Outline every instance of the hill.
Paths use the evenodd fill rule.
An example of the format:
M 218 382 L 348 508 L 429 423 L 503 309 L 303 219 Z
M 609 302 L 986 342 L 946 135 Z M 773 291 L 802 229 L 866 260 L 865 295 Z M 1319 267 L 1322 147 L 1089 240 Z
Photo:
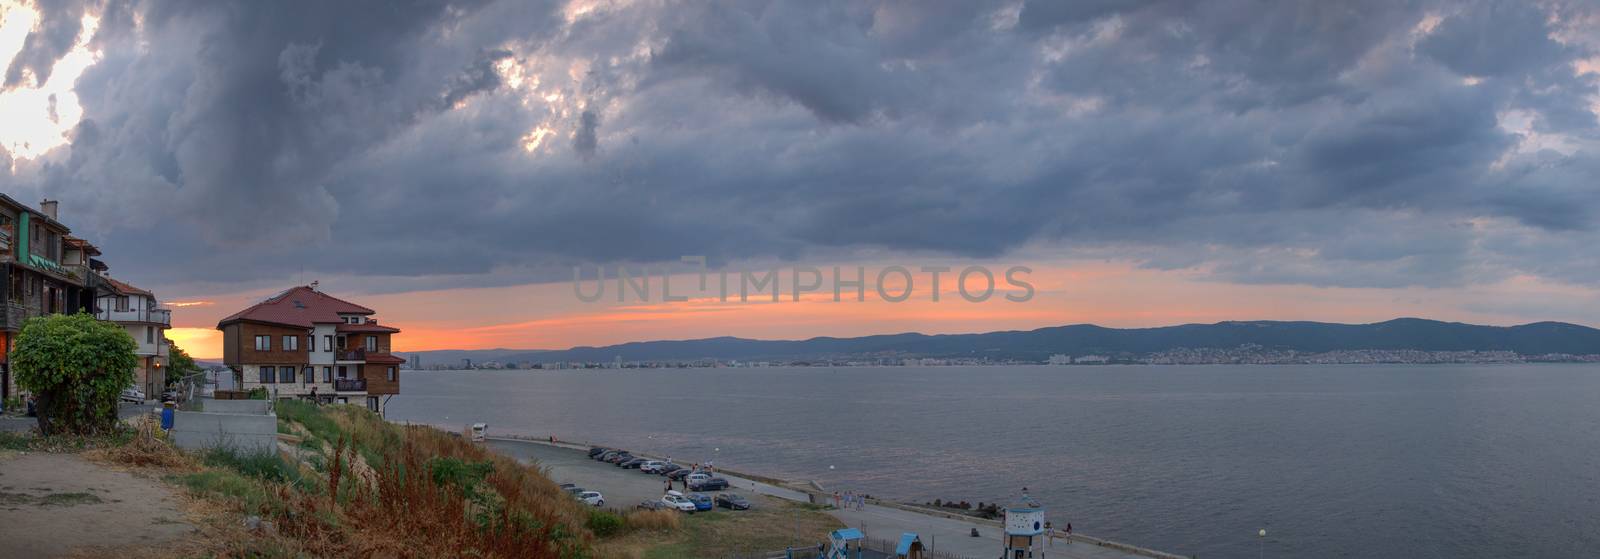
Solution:
M 1411 318 L 1402 318 L 1370 324 L 1346 324 L 1300 321 L 1240 321 L 1147 328 L 1118 329 L 1086 324 L 1049 327 L 1025 331 L 935 335 L 908 333 L 847 338 L 820 337 L 803 340 L 759 340 L 731 337 L 629 343 L 599 347 L 579 347 L 555 351 L 519 352 L 504 350 L 493 357 L 462 356 L 511 362 L 608 362 L 619 358 L 625 361 L 758 360 L 791 360 L 889 356 L 1043 361 L 1053 354 L 1082 355 L 1140 355 L 1182 348 L 1234 348 L 1252 343 L 1267 349 L 1312 352 L 1349 350 L 1508 351 L 1524 355 L 1565 354 L 1600 354 L 1600 330 L 1568 323 L 1542 322 L 1513 326 L 1489 326 Z

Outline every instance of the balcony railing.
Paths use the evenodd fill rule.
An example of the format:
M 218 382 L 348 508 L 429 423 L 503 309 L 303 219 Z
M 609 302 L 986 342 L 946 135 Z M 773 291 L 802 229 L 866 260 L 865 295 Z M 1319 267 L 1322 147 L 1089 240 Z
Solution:
M 340 349 L 335 352 L 335 360 L 344 361 L 365 361 L 365 350 L 361 349 L 350 350 L 344 349 Z
M 356 379 L 335 379 L 334 384 L 335 390 L 339 392 L 366 392 L 366 379 L 362 378 Z
M 116 322 L 141 322 L 158 324 L 164 327 L 170 327 L 171 319 L 171 311 L 167 309 L 151 309 L 114 310 L 102 309 L 97 315 L 98 319 Z

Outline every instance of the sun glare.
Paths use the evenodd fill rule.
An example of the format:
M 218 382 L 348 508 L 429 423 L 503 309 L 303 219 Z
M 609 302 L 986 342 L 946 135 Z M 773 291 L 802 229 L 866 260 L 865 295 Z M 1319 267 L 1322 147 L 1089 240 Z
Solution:
M 22 86 L 0 93 L 0 121 L 7 124 L 0 128 L 0 146 L 15 158 L 30 159 L 35 158 L 67 142 L 67 134 L 82 117 L 82 109 L 72 87 L 85 70 L 100 60 L 101 53 L 87 47 L 98 25 L 98 18 L 85 15 L 76 46 L 55 64 L 46 82 L 41 84 L 31 74 Z M 39 23 L 39 13 L 32 8 L 12 2 L 2 2 L 0 6 L 0 73 L 4 73 L 20 50 L 26 37 Z

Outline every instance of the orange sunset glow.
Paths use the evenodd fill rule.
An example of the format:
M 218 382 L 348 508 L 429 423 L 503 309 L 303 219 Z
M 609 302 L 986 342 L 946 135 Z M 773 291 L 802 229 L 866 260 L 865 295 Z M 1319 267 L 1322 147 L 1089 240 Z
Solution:
M 986 303 L 964 301 L 950 279 L 941 286 L 941 302 L 933 303 L 923 274 L 913 280 L 922 284 L 910 299 L 896 304 L 879 299 L 869 284 L 865 302 L 856 302 L 850 289 L 843 290 L 840 303 L 834 301 L 830 283 L 793 301 L 786 269 L 780 302 L 771 302 L 769 290 L 740 303 L 736 289 L 725 303 L 714 293 L 696 294 L 684 302 L 661 302 L 657 290 L 650 301 L 615 302 L 613 289 L 600 302 L 579 302 L 570 283 L 533 284 L 486 288 L 434 290 L 372 295 L 342 288 L 339 281 L 323 281 L 324 290 L 374 307 L 383 323 L 403 329 L 394 339 L 395 352 L 447 349 L 560 349 L 652 340 L 734 336 L 759 339 L 801 339 L 818 336 L 843 337 L 906 332 L 967 333 L 1089 323 L 1113 327 L 1146 327 L 1231 320 L 1319 320 L 1356 323 L 1410 316 L 1510 325 L 1540 318 L 1473 307 L 1473 301 L 1529 295 L 1540 299 L 1581 296 L 1583 291 L 1519 276 L 1493 285 L 1454 289 L 1317 288 L 1302 286 L 1254 286 L 1209 281 L 1205 271 L 1158 271 L 1115 262 L 1063 262 L 1047 266 L 1035 265 L 1027 279 L 1038 291 L 1029 302 L 1006 301 L 1004 283 Z M 262 291 L 213 297 L 215 305 L 175 309 L 171 338 L 198 358 L 219 359 L 221 338 L 214 321 L 277 291 Z M 674 275 L 673 290 L 695 285 L 695 275 Z M 884 285 L 893 294 L 904 288 L 897 280 Z

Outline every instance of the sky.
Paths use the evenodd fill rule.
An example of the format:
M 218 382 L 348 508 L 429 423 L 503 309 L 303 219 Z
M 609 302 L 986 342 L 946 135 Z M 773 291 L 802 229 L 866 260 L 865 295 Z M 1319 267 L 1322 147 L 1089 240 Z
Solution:
M 287 287 L 317 281 L 324 291 L 376 308 L 380 321 L 402 328 L 396 349 L 546 348 L 725 335 L 778 339 L 897 332 L 973 332 L 1076 323 L 1131 326 L 1260 319 L 1372 322 L 1405 315 L 1503 325 L 1554 319 L 1597 326 L 1600 298 L 1600 5 L 1590 2 L 1280 1 L 1232 0 L 649 2 L 611 1 L 310 2 L 0 1 L 0 191 L 20 200 L 60 199 L 61 220 L 102 248 L 113 276 L 153 291 L 174 310 L 172 338 L 200 358 L 220 355 L 216 320 Z M 787 270 L 942 266 L 1029 267 L 1029 301 L 932 299 L 926 286 L 905 303 L 833 301 L 831 295 L 728 303 L 698 292 L 688 301 L 578 301 L 572 285 L 574 266 L 653 270 L 686 287 L 696 282 L 682 256 L 704 256 L 712 271 Z

